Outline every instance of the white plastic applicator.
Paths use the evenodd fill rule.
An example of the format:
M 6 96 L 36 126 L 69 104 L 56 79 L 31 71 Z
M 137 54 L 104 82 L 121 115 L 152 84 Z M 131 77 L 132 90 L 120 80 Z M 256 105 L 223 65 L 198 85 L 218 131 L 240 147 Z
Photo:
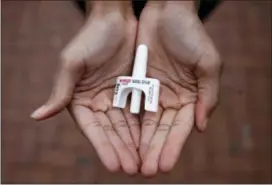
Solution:
M 139 113 L 140 111 L 141 100 L 142 92 L 143 91 L 145 95 L 145 110 L 148 111 L 156 112 L 158 108 L 159 88 L 160 84 L 159 80 L 151 78 L 146 78 L 146 73 L 148 54 L 148 49 L 146 45 L 142 44 L 138 46 L 134 63 L 133 72 L 132 76 L 119 76 L 117 79 L 114 95 L 113 102 L 113 107 L 125 108 L 127 99 L 129 93 L 132 92 L 132 96 L 130 110 L 131 113 Z
M 142 44 L 143 45 L 139 45 L 137 49 L 134 64 L 132 77 L 134 78 L 138 78 L 143 79 L 146 77 L 146 73 L 148 54 L 148 50 L 147 46 Z M 140 111 L 140 107 L 141 101 L 142 91 L 138 89 L 133 89 L 132 92 L 130 110 L 131 113 L 139 113 Z

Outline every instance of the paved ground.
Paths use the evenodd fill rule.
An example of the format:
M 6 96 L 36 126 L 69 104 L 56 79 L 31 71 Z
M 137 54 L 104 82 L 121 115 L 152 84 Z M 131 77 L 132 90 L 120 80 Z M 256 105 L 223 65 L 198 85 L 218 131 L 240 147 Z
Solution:
M 128 177 L 122 173 L 112 174 L 104 169 L 93 149 L 66 112 L 41 123 L 36 123 L 29 118 L 29 114 L 40 104 L 45 101 L 51 89 L 53 75 L 56 69 L 58 53 L 73 36 L 83 23 L 83 18 L 73 4 L 68 1 L 3 1 L 2 6 L 2 64 L 1 68 L 2 82 L 2 183 L 62 183 L 205 183 L 272 183 L 271 176 L 271 17 L 271 1 L 227 1 L 220 5 L 205 25 L 209 33 L 214 40 L 224 60 L 225 68 L 222 79 L 220 105 L 213 116 L 206 134 L 200 134 L 194 131 L 188 141 L 176 167 L 170 174 L 160 174 L 151 179 L 145 179 L 138 175 L 134 177 Z

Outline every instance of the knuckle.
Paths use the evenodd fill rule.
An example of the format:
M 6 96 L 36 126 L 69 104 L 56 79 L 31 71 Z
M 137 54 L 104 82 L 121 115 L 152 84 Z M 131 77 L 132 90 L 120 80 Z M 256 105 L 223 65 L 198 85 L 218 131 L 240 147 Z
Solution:
M 97 121 L 92 121 L 94 122 L 88 122 L 84 124 L 81 124 L 82 129 L 86 130 L 90 127 L 99 127 L 100 125 L 101 124 Z
M 193 118 L 187 118 L 189 119 L 180 120 L 176 120 L 173 122 L 173 126 L 178 126 L 182 125 L 182 127 L 187 128 L 191 128 L 193 126 L 194 122 L 193 121 L 192 122 Z
M 140 124 L 137 117 L 133 115 L 129 114 L 126 115 L 128 126 L 130 127 L 134 127 L 139 125 Z
M 103 129 L 107 132 L 113 132 L 114 130 L 113 126 L 111 125 L 103 125 Z
M 135 148 L 135 146 L 133 142 L 131 141 L 127 142 L 126 143 L 127 147 L 130 148 Z
M 54 90 L 51 94 L 51 95 L 46 104 L 49 106 L 53 106 L 57 104 L 58 106 L 62 107 L 66 107 L 66 106 L 70 101 L 72 98 L 72 96 L 68 94 L 62 94 L 58 92 L 54 92 Z
M 169 131 L 171 129 L 172 125 L 163 123 L 159 125 L 157 129 L 159 131 Z
M 65 62 L 63 61 L 68 61 L 69 60 L 68 57 L 69 59 L 67 52 L 66 51 L 62 51 L 60 54 L 59 59 L 60 57 L 60 61 Z
M 60 56 L 59 56 L 61 63 L 62 66 L 66 66 L 70 63 L 68 62 L 71 61 L 71 58 L 67 52 L 61 52 Z
M 75 69 L 81 65 L 81 63 L 82 63 L 84 62 L 80 60 L 75 57 L 74 57 L 70 54 L 66 52 L 62 52 L 64 53 L 61 53 L 60 58 L 60 62 L 62 69 L 70 70 Z
M 114 128 L 117 129 L 123 128 L 127 127 L 127 125 L 125 121 L 126 120 L 120 120 L 116 122 L 114 122 L 112 123 Z
M 61 64 L 62 69 L 68 69 L 68 70 L 73 68 L 75 62 L 72 62 L 72 60 L 64 59 L 62 58 L 61 60 L 60 58 Z
M 136 123 L 131 123 L 133 124 L 129 124 L 129 128 L 139 127 L 137 126 L 140 124 Z
M 60 102 L 64 102 L 62 103 L 65 104 L 71 100 L 72 96 L 68 95 L 64 95 L 60 98 Z
M 60 55 L 60 59 L 65 60 L 63 61 L 68 61 L 74 58 L 75 54 L 76 52 L 77 54 L 75 47 L 73 45 L 72 43 L 72 45 L 68 45 L 61 51 Z
M 155 120 L 149 119 L 144 119 L 143 122 L 143 126 L 153 126 L 157 125 L 157 122 Z
M 216 72 L 216 73 L 221 71 L 222 65 L 222 61 L 219 53 L 213 46 L 211 50 L 210 48 L 205 54 L 203 54 L 202 58 L 203 56 L 203 62 L 205 63 L 205 67 L 208 71 L 212 72 L 212 71 Z
M 139 124 L 140 123 L 136 121 L 132 121 L 127 125 L 131 128 L 132 127 L 137 127 Z
M 174 121 L 172 126 L 178 126 L 182 124 L 182 120 L 176 120 Z

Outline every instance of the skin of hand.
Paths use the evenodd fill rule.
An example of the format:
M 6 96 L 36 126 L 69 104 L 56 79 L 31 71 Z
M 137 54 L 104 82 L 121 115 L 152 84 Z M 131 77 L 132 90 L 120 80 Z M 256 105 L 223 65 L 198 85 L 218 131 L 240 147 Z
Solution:
M 221 70 L 221 61 L 218 53 L 208 35 L 207 35 L 201 22 L 198 18 L 193 1 L 149 1 L 143 11 L 140 18 L 137 39 L 137 45 L 142 44 L 146 44 L 149 50 L 148 59 L 147 77 L 159 79 L 161 83 L 159 103 L 160 107 L 158 113 L 145 112 L 142 119 L 142 123 L 140 145 L 140 156 L 142 160 L 141 173 L 147 176 L 155 175 L 159 169 L 162 171 L 167 172 L 171 170 L 178 159 L 181 150 L 195 123 L 197 127 L 200 131 L 204 131 L 211 113 L 216 105 L 217 101 L 219 81 Z
M 92 10 L 84 26 L 79 33 L 61 53 L 61 65 L 49 100 L 32 114 L 31 117 L 37 120 L 42 120 L 55 115 L 67 107 L 72 117 L 79 125 L 83 132 L 93 145 L 106 168 L 111 171 L 117 171 L 121 168 L 129 174 L 134 174 L 138 172 L 138 167 L 140 158 L 136 150 L 139 144 L 140 134 L 139 118 L 129 113 L 129 108 L 124 109 L 112 108 L 113 93 L 116 81 L 116 77 L 123 75 L 130 75 L 133 62 L 133 57 L 137 28 L 137 22 L 133 14 L 130 4 L 126 1 L 114 2 L 95 1 L 92 5 Z

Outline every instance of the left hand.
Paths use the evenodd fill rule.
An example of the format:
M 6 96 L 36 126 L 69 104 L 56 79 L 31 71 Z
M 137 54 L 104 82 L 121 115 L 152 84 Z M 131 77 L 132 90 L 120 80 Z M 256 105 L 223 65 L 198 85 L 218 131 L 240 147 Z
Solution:
M 147 76 L 153 78 L 159 79 L 161 83 L 159 103 L 160 107 L 157 113 L 146 112 L 143 117 L 142 124 L 140 147 L 140 155 L 143 162 L 141 170 L 143 174 L 148 176 L 156 174 L 159 167 L 162 171 L 168 171 L 172 169 L 178 158 L 182 147 L 184 143 L 191 131 L 195 121 L 198 128 L 203 131 L 206 127 L 209 117 L 217 102 L 217 98 L 221 65 L 220 57 L 211 40 L 206 33 L 202 24 L 198 17 L 194 7 L 193 1 L 181 2 L 183 1 L 167 2 L 163 1 L 161 2 L 149 2 L 144 9 L 140 18 L 140 22 L 137 40 L 137 45 L 142 44 L 146 44 L 149 49 Z
M 129 75 L 131 69 L 136 33 L 137 23 L 135 19 L 129 2 L 122 1 L 118 2 L 91 1 L 93 8 L 84 26 L 75 37 L 62 52 L 61 57 L 61 63 L 58 75 L 49 100 L 41 107 L 32 114 L 32 118 L 39 120 L 45 119 L 55 115 L 67 107 L 71 115 L 79 125 L 83 132 L 94 146 L 102 162 L 109 171 L 117 171 L 122 169 L 129 174 L 134 174 L 138 172 L 139 157 L 136 149 L 140 136 L 140 129 L 137 117 L 133 115 L 126 109 L 122 110 L 117 108 L 112 107 L 112 101 L 116 78 L 123 75 Z

